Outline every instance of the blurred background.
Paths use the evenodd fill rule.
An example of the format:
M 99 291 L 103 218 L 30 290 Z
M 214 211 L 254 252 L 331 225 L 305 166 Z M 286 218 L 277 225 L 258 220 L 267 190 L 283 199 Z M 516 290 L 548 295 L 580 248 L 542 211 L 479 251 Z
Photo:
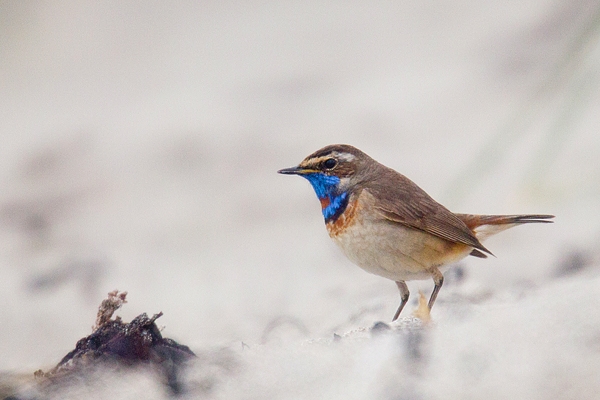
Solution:
M 599 260 L 600 204 L 600 2 L 587 0 L 362 2 L 250 1 L 147 2 L 0 1 L 0 371 L 27 371 L 54 366 L 91 329 L 99 302 L 113 289 L 127 290 L 129 303 L 118 313 L 127 321 L 142 312 L 163 312 L 164 334 L 196 349 L 272 343 L 296 345 L 306 339 L 325 338 L 392 317 L 400 298 L 393 282 L 368 274 L 350 263 L 327 237 L 318 201 L 306 180 L 276 174 L 278 169 L 295 165 L 311 152 L 330 143 L 349 143 L 413 180 L 454 212 L 498 214 L 545 213 L 557 215 L 555 225 L 529 225 L 506 232 L 485 244 L 498 258 L 466 260 L 448 279 L 433 313 L 438 322 L 435 344 L 454 337 L 465 345 L 492 335 L 483 355 L 516 328 L 501 321 L 531 323 L 508 358 L 498 358 L 497 377 L 516 365 L 527 371 L 531 365 L 554 365 L 528 381 L 532 392 L 569 366 L 581 368 L 564 377 L 566 386 L 582 387 L 581 398 L 599 388 L 589 377 L 600 367 Z M 473 365 L 454 341 L 439 356 Z M 585 320 L 585 326 L 546 338 L 567 315 L 570 327 Z M 587 356 L 543 358 L 557 347 Z M 408 283 L 413 294 L 432 290 L 431 281 Z M 461 390 L 463 384 L 440 365 L 436 371 Z M 269 368 L 258 354 L 248 369 Z M 255 372 L 240 378 L 248 384 L 263 379 Z M 536 346 L 534 361 L 516 356 Z M 336 377 L 361 382 L 363 374 Z M 522 302 L 539 305 L 523 311 Z M 433 386 L 428 394 L 446 393 Z M 502 381 L 491 379 L 488 389 Z

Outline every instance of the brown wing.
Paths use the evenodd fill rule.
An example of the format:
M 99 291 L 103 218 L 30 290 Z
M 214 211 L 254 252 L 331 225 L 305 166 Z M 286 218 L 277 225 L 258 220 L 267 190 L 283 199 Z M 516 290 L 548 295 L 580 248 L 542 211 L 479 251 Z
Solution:
M 451 242 L 464 244 L 489 254 L 493 254 L 484 247 L 465 223 L 454 214 L 433 199 L 412 181 L 393 170 L 384 167 L 384 171 L 379 171 L 378 177 L 370 181 L 363 189 L 375 197 L 378 201 L 373 206 L 383 217 L 390 221 L 423 231 Z

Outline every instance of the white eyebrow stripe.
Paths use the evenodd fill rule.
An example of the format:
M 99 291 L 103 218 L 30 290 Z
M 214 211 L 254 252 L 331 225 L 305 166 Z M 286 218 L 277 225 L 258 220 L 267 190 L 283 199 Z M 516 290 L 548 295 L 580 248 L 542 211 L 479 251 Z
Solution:
M 333 152 L 332 154 L 337 158 L 340 160 L 348 162 L 352 162 L 356 157 L 353 155 L 349 153 L 343 153 Z

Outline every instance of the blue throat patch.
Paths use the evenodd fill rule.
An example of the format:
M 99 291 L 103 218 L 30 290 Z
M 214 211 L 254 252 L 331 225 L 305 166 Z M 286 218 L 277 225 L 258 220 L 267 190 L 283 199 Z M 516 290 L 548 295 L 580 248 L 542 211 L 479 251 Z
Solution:
M 326 175 L 321 173 L 311 173 L 309 174 L 301 175 L 309 181 L 313 187 L 322 205 L 322 212 L 326 222 L 335 221 L 343 213 L 347 206 L 348 202 L 348 192 L 338 193 L 340 180 L 338 177 Z

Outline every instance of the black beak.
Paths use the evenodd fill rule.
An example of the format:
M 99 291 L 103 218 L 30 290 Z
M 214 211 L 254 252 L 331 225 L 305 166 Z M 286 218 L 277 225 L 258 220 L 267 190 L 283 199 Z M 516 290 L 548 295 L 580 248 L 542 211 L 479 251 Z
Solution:
M 300 175 L 306 172 L 306 170 L 305 169 L 298 166 L 294 167 L 293 167 L 282 169 L 278 171 L 277 172 L 281 174 L 298 175 Z

